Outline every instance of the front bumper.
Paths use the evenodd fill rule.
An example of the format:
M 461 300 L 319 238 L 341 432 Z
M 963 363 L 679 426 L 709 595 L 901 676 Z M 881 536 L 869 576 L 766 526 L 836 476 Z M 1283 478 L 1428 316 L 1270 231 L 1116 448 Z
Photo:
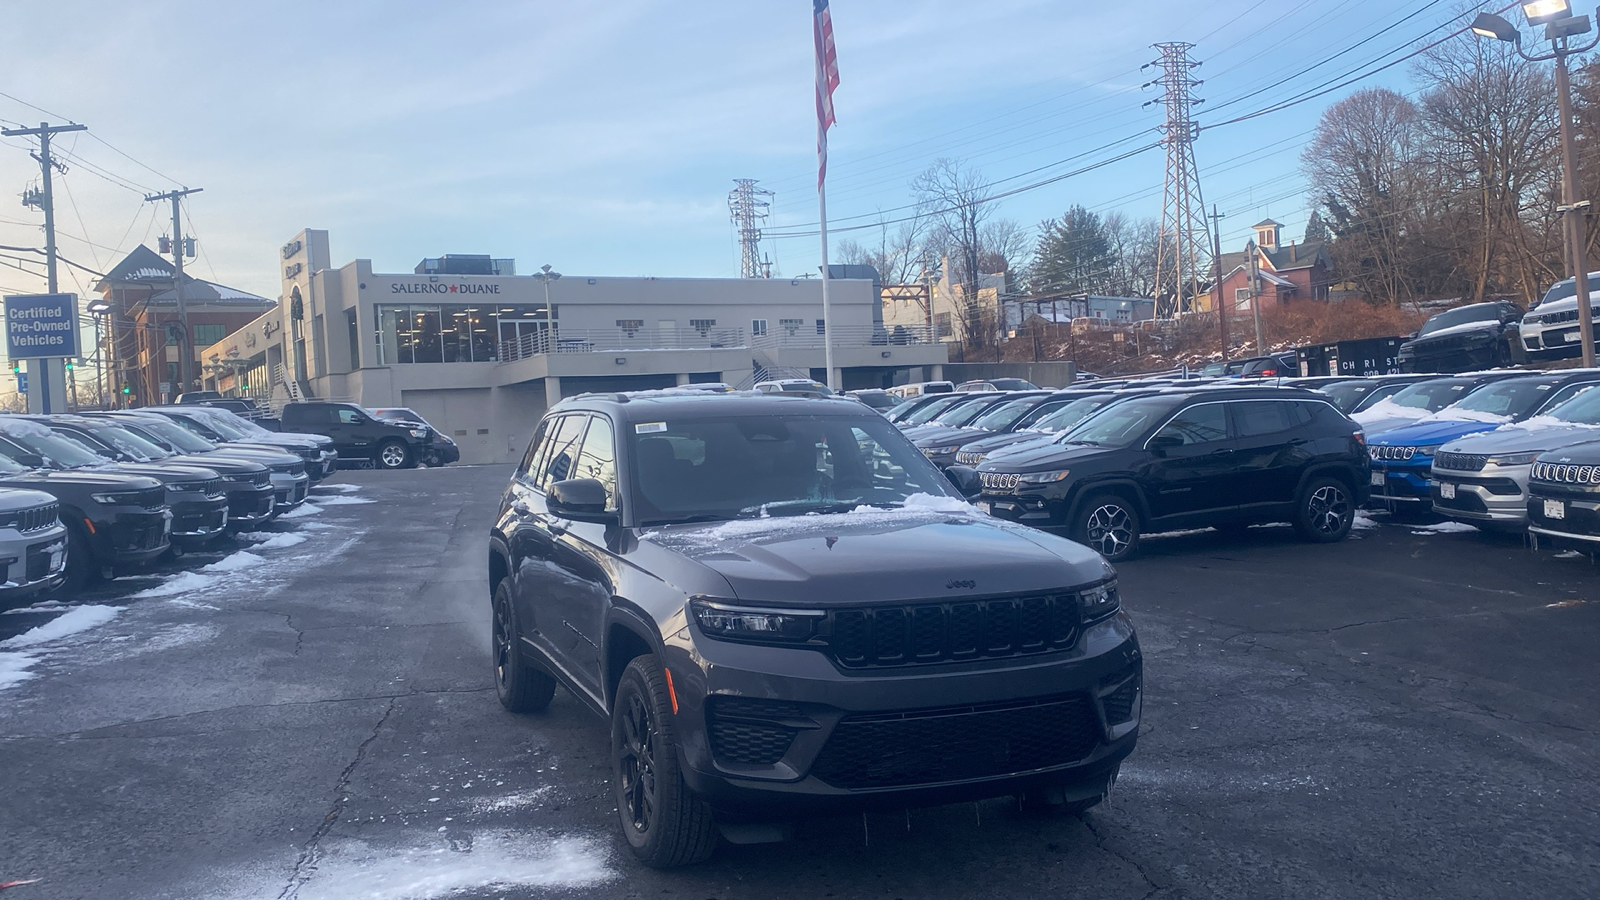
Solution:
M 1418 455 L 1411 461 L 1403 463 L 1373 461 L 1371 465 L 1369 502 L 1380 506 L 1389 503 L 1431 505 L 1435 493 L 1431 473 L 1431 456 Z
M 296 475 L 273 473 L 271 481 L 275 496 L 275 512 L 282 512 L 300 505 L 307 497 L 311 480 L 309 474 L 300 474 Z
M 1582 343 L 1579 337 L 1579 326 L 1575 323 L 1568 325 L 1554 325 L 1533 331 L 1527 326 L 1522 331 L 1522 341 L 1529 355 L 1539 359 L 1556 359 L 1578 357 L 1582 352 Z
M 0 530 L 0 594 L 11 597 L 29 594 L 60 584 L 64 576 L 67 553 L 66 529 L 59 522 L 50 528 L 27 532 L 10 529 Z
M 106 509 L 110 522 L 96 523 L 91 536 L 91 541 L 101 564 L 114 566 L 137 565 L 159 556 L 170 547 L 172 515 L 170 509 L 150 510 L 136 507 Z
M 1477 524 L 1501 525 L 1519 528 L 1527 524 L 1527 486 L 1530 466 L 1486 466 L 1482 470 L 1474 472 L 1439 470 L 1433 471 L 1432 507 L 1434 511 L 1450 519 Z M 1454 497 L 1442 497 L 1446 484 Z
M 201 500 L 190 500 L 180 501 L 171 505 L 172 514 L 171 539 L 182 546 L 195 546 L 209 543 L 224 534 L 228 521 L 228 500 L 225 495 Z
M 1565 489 L 1543 484 L 1530 485 L 1526 509 L 1529 531 L 1535 534 L 1555 538 L 1560 543 L 1572 543 L 1590 550 L 1600 546 L 1600 491 L 1588 491 L 1580 489 Z M 1549 514 L 1557 510 L 1546 507 L 1552 503 L 1560 512 L 1559 516 Z
M 1411 350 L 1403 349 L 1397 354 L 1401 370 L 1408 373 L 1461 372 L 1490 367 L 1495 363 L 1497 341 L 1489 340 L 1484 342 L 1464 345 L 1453 345 L 1447 348 L 1422 348 Z
M 442 441 L 435 441 L 429 445 L 427 452 L 433 460 L 432 464 L 441 465 L 458 462 L 460 458 L 460 450 L 458 445 L 454 443 L 446 443 Z
M 262 486 L 243 486 L 228 492 L 228 523 L 237 526 L 251 525 L 269 520 L 273 516 L 276 506 L 276 492 L 270 483 Z
M 1046 789 L 1072 800 L 1103 794 L 1121 761 L 1135 748 L 1142 701 L 1142 658 L 1130 620 L 1120 614 L 1087 628 L 1072 649 L 1030 657 L 907 668 L 842 670 L 818 650 L 738 644 L 708 639 L 692 623 L 668 645 L 666 657 L 682 705 L 676 718 L 684 780 L 727 820 L 769 821 L 878 808 L 907 808 Z M 776 729 L 790 729 L 776 760 L 740 761 Z

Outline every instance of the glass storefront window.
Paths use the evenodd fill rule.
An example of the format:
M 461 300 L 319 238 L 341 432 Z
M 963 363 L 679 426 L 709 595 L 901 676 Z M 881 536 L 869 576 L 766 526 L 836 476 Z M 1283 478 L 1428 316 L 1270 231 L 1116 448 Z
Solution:
M 439 305 L 411 305 L 408 318 L 412 329 L 411 344 L 414 363 L 436 363 L 444 361 L 441 333 L 440 310 Z
M 437 362 L 493 362 L 499 358 L 500 342 L 546 333 L 552 327 L 544 305 L 525 304 L 502 307 L 488 307 L 451 304 L 433 305 L 379 305 L 376 309 L 378 323 L 375 335 L 376 353 L 379 365 Z

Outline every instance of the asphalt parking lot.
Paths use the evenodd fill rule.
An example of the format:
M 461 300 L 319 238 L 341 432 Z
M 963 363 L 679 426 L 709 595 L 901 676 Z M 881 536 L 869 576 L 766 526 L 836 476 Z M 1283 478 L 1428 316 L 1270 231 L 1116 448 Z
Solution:
M 315 490 L 309 511 L 273 528 L 281 534 L 193 571 L 119 580 L 78 601 L 76 609 L 34 608 L 0 614 L 0 882 L 40 878 L 14 890 L 17 898 L 683 897 L 687 898 L 1376 897 L 1595 897 L 1600 890 L 1600 743 L 1596 739 L 1599 571 L 1587 556 L 1526 548 L 1518 539 L 1374 521 L 1337 546 L 1304 545 L 1286 528 L 1257 528 L 1237 539 L 1208 531 L 1150 538 L 1141 556 L 1120 566 L 1122 590 L 1147 652 L 1147 696 L 1141 741 L 1110 801 L 1081 818 L 1025 818 L 1006 800 L 806 824 L 792 843 L 723 849 L 706 865 L 663 874 L 635 865 L 617 833 L 605 758 L 606 724 L 561 692 L 547 713 L 519 718 L 501 711 L 490 683 L 485 545 L 506 467 L 342 472 Z M 52 638 L 33 629 L 62 621 L 94 626 Z

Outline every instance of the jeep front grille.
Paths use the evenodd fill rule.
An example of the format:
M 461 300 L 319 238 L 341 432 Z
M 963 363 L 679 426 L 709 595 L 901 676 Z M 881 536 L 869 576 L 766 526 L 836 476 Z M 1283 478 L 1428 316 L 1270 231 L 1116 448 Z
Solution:
M 1390 446 L 1380 445 L 1370 448 L 1371 458 L 1375 460 L 1398 461 L 1404 461 L 1411 460 L 1419 448 L 1412 446 Z
M 1480 471 L 1486 466 L 1488 457 L 1484 455 L 1456 453 L 1447 451 L 1438 453 L 1434 459 L 1434 468 L 1462 471 Z
M 24 533 L 43 530 L 53 527 L 58 521 L 58 505 L 53 503 L 47 505 L 8 514 L 0 518 L 0 527 L 9 527 Z
M 981 463 L 985 458 L 983 454 L 973 451 L 959 451 L 956 455 L 956 460 L 958 464 L 969 466 L 975 466 Z
M 1079 601 L 1073 592 L 1055 594 L 963 601 L 838 609 L 829 613 L 829 649 L 838 663 L 847 668 L 889 667 L 1035 654 L 1068 648 L 1076 642 L 1079 631 Z
M 980 482 L 984 491 L 994 493 L 1014 493 L 1019 483 L 1019 475 L 1015 473 L 980 473 Z
M 1534 480 L 1570 484 L 1600 484 L 1600 466 L 1592 465 L 1572 465 L 1537 462 L 1533 465 L 1530 476 Z

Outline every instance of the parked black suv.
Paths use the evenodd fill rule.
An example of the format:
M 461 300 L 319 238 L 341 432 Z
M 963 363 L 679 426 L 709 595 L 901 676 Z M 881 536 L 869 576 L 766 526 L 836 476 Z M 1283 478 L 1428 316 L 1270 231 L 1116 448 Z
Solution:
M 982 489 L 980 504 L 999 517 L 1030 524 L 1065 527 L 1071 536 L 1115 561 L 1137 550 L 1141 533 L 1200 526 L 1238 527 L 1261 522 L 1290 521 L 1305 538 L 1320 542 L 1343 540 L 1351 527 L 1356 507 L 1367 500 L 1370 464 L 1361 428 L 1319 395 L 1296 389 L 1234 387 L 1170 392 L 1124 401 L 1095 414 L 1054 443 L 993 458 L 977 467 Z
M 1507 365 L 1513 362 L 1513 346 L 1521 347 L 1516 326 L 1525 314 L 1521 307 L 1507 300 L 1460 306 L 1429 317 L 1415 336 L 1400 346 L 1398 357 L 1401 370 L 1410 373 L 1454 373 Z
M 545 708 L 558 682 L 610 721 L 613 779 L 623 835 L 642 861 L 664 867 L 704 859 L 721 833 L 737 843 L 776 839 L 791 818 L 874 808 L 896 809 L 1013 794 L 1027 804 L 1081 810 L 1101 800 L 1137 740 L 1143 663 L 1131 622 L 1120 611 L 1113 567 L 1077 543 L 982 516 L 885 418 L 848 399 L 663 393 L 583 396 L 563 401 L 547 412 L 501 502 L 489 548 L 495 678 L 501 704 L 518 713 Z
M 432 441 L 433 429 L 425 425 L 407 422 L 389 422 L 375 417 L 357 404 L 323 401 L 304 401 L 286 404 L 280 417 L 284 430 L 324 435 L 331 439 L 340 459 L 370 459 L 376 467 L 387 469 L 410 468 L 426 457 Z

